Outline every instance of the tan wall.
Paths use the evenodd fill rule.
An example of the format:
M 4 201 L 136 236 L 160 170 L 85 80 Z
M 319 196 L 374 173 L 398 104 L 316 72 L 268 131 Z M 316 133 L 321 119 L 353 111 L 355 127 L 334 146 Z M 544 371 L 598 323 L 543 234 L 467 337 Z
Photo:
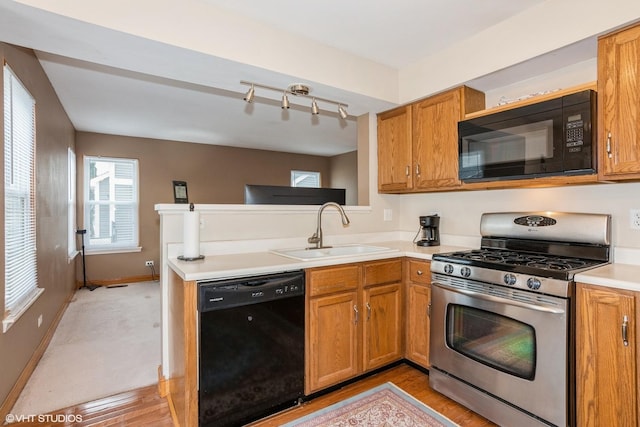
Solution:
M 290 185 L 290 170 L 295 169 L 320 171 L 323 176 L 330 176 L 330 158 L 286 153 L 171 141 L 128 137 L 82 132 L 76 132 L 76 148 L 78 167 L 78 224 L 84 224 L 82 208 L 83 192 L 83 155 L 139 159 L 140 189 L 140 245 L 143 250 L 139 253 L 86 255 L 87 281 L 95 283 L 117 282 L 150 275 L 150 269 L 143 264 L 147 260 L 152 260 L 159 266 L 159 217 L 153 206 L 160 203 L 173 203 L 172 179 L 187 181 L 189 201 L 200 204 L 244 204 L 244 184 Z M 77 278 L 82 279 L 81 265 L 77 266 Z
M 14 384 L 34 353 L 52 322 L 74 290 L 74 261 L 68 262 L 67 209 L 67 150 L 74 147 L 74 130 L 53 89 L 33 53 L 29 50 L 0 43 L 0 54 L 36 100 L 37 217 L 38 285 L 46 290 L 18 321 L 4 334 L 0 333 L 0 403 L 5 401 Z M 4 305 L 4 280 L 0 280 L 0 304 Z M 40 315 L 44 318 L 41 327 L 37 327 L 37 320 Z M 4 278 L 4 257 L 2 257 L 0 267 Z M 4 254 L 4 235 L 0 240 L 0 245 Z M 0 217 L 4 224 L 4 209 L 0 209 Z M 4 84 L 0 84 L 0 93 L 3 93 Z M 4 79 L 0 72 L 0 82 Z M 0 128 L 4 121 L 0 119 Z M 4 161 L 0 166 L 4 169 Z
M 331 173 L 329 186 L 333 188 L 344 188 L 347 190 L 345 204 L 348 205 L 358 205 L 358 186 L 357 151 L 351 152 L 336 156 L 330 158 L 330 167 Z

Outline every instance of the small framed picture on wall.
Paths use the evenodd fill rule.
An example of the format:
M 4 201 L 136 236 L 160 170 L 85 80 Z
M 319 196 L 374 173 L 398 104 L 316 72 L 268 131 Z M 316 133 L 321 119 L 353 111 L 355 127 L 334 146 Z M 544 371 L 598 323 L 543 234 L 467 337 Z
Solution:
M 174 180 L 173 183 L 174 203 L 188 203 L 188 199 L 187 184 L 185 181 L 178 181 Z

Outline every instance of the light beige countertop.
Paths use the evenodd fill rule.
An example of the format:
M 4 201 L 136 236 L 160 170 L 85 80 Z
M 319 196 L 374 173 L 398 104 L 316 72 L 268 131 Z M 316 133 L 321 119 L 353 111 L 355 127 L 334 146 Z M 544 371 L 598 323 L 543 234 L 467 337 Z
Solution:
M 640 265 L 614 263 L 586 271 L 575 276 L 575 281 L 587 284 L 597 285 L 619 289 L 635 291 L 640 291 Z
M 168 264 L 183 280 L 190 281 L 213 280 L 234 277 L 238 277 L 273 273 L 349 263 L 403 257 L 409 257 L 430 260 L 433 254 L 470 249 L 466 247 L 446 245 L 427 247 L 420 247 L 409 241 L 384 241 L 370 244 L 377 246 L 382 246 L 391 249 L 389 251 L 351 256 L 322 258 L 310 261 L 301 261 L 266 251 L 243 253 L 207 255 L 203 260 L 193 261 L 183 261 L 173 257 L 168 257 Z M 586 271 L 575 276 L 575 281 L 583 283 L 635 291 L 640 291 L 640 265 L 615 263 Z
M 190 281 L 210 280 L 280 272 L 324 266 L 401 257 L 411 257 L 430 260 L 433 253 L 442 253 L 468 249 L 463 247 L 446 245 L 427 247 L 419 247 L 411 242 L 401 241 L 374 242 L 372 245 L 393 249 L 390 251 L 343 257 L 330 257 L 309 261 L 301 261 L 269 252 L 261 252 L 215 255 L 207 255 L 203 260 L 191 261 L 183 261 L 173 257 L 168 257 L 168 264 L 183 280 Z

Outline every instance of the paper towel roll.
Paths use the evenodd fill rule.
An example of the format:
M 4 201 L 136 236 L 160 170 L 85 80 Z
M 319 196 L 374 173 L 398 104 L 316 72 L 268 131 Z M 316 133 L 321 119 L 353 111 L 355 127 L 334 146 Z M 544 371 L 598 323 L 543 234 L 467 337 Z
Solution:
M 184 246 L 183 253 L 183 258 L 196 258 L 200 256 L 200 240 L 199 236 L 200 224 L 200 216 L 198 211 L 191 211 L 184 214 L 184 222 L 183 245 Z

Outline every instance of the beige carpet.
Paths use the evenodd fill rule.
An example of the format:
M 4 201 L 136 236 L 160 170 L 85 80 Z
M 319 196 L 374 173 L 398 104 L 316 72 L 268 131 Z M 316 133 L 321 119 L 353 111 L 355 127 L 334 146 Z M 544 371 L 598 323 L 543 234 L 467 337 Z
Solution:
M 44 413 L 125 391 L 157 383 L 161 349 L 160 338 L 160 282 L 140 282 L 123 287 L 99 288 L 93 291 L 79 289 L 66 310 L 48 347 L 11 412 L 13 414 L 31 415 Z

